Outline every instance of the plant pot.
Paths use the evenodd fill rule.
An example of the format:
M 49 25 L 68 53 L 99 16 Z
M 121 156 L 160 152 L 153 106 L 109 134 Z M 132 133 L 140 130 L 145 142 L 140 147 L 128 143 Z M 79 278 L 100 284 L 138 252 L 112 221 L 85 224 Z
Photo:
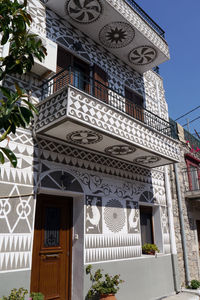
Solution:
M 100 300 L 105 300 L 103 299 L 108 300 L 117 300 L 114 294 L 108 294 L 106 295 L 102 295 L 100 296 Z
M 153 251 L 142 251 L 143 254 L 151 255 L 155 255 L 155 251 L 151 250 Z

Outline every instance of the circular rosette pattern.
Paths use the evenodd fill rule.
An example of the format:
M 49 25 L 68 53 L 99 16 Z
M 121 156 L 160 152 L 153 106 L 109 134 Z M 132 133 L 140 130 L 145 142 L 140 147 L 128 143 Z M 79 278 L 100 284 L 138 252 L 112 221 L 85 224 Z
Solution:
M 124 47 L 131 43 L 135 35 L 134 29 L 128 24 L 123 22 L 114 22 L 109 24 L 108 24 L 102 28 L 99 34 L 99 39 L 100 41 L 105 47 L 110 48 L 119 48 Z
M 116 233 L 122 230 L 125 225 L 125 214 L 124 209 L 122 205 L 119 200 L 113 199 L 112 199 L 108 201 L 104 209 L 104 219 L 105 223 L 109 230 L 115 233 Z
M 133 161 L 136 163 L 144 165 L 150 165 L 155 163 L 161 160 L 161 158 L 156 156 L 142 156 L 137 158 Z
M 157 53 L 155 49 L 149 46 L 141 46 L 132 50 L 129 54 L 129 60 L 132 64 L 139 65 L 144 65 L 149 64 L 155 60 L 157 56 Z
M 108 147 L 105 149 L 105 153 L 111 155 L 127 155 L 135 152 L 137 150 L 133 147 L 128 145 L 116 145 Z
M 79 130 L 81 131 L 75 131 L 71 133 L 66 136 L 67 141 L 76 144 L 84 144 L 84 145 L 88 144 L 92 144 L 97 143 L 103 139 L 103 136 L 95 132 L 91 131 L 83 130 Z
M 95 21 L 98 19 L 102 12 L 102 6 L 99 0 L 68 0 L 66 4 L 66 9 L 67 13 L 70 17 L 72 19 L 75 21 L 83 24 L 87 24 Z

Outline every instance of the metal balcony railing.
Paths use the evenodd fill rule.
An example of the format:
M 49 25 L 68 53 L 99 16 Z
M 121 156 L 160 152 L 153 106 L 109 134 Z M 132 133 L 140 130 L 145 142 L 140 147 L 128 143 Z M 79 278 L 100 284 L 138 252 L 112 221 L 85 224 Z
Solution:
M 96 98 L 110 106 L 136 119 L 145 124 L 149 127 L 155 129 L 160 132 L 168 136 L 172 137 L 174 133 L 175 127 L 167 121 L 163 119 L 139 105 L 135 104 L 131 99 L 127 99 L 124 95 L 120 94 L 116 91 L 92 77 L 86 75 L 78 69 L 70 67 L 68 69 L 64 69 L 49 79 L 41 85 L 41 90 L 42 94 L 41 99 L 42 100 L 51 95 L 52 95 L 69 84 L 90 95 Z
M 183 174 L 184 185 L 185 189 L 186 192 L 193 191 L 200 191 L 200 167 L 196 166 L 189 166 L 191 167 L 185 168 L 182 170 Z
M 125 0 L 125 2 L 127 2 L 141 17 L 156 31 L 161 37 L 165 38 L 165 33 L 163 29 L 146 13 L 134 0 Z

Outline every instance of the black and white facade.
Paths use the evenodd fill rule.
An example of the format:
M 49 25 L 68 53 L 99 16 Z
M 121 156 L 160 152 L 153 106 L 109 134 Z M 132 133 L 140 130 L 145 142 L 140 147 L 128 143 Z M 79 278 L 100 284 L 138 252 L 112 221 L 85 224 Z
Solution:
M 30 289 L 35 264 L 33 263 L 35 221 L 37 213 L 37 200 L 40 195 L 73 199 L 70 251 L 70 266 L 68 270 L 70 279 L 69 294 L 58 299 L 77 300 L 85 299 L 89 283 L 83 268 L 88 264 L 92 264 L 94 269 L 102 268 L 112 274 L 120 274 L 125 281 L 121 286 L 117 299 L 153 300 L 174 292 L 172 254 L 169 223 L 164 166 L 179 161 L 179 143 L 171 137 L 172 128 L 168 121 L 168 113 L 162 78 L 151 69 L 170 58 L 166 41 L 125 0 L 70 0 L 48 1 L 44 4 L 36 0 L 28 0 L 28 6 L 33 19 L 31 30 L 42 38 L 48 50 L 48 55 L 42 64 L 37 61 L 31 73 L 20 77 L 9 76 L 3 84 L 11 87 L 16 79 L 23 88 L 32 91 L 32 101 L 38 106 L 39 114 L 35 119 L 33 126 L 28 130 L 19 129 L 16 134 L 10 136 L 9 147 L 17 154 L 18 164 L 16 170 L 7 162 L 1 166 L 0 179 L 0 297 L 5 294 L 14 287 L 25 287 Z M 143 255 L 141 250 L 142 242 L 142 230 L 141 217 L 142 211 L 151 216 L 151 229 L 152 241 L 158 246 L 160 253 L 156 256 Z M 130 94 L 138 100 L 131 103 Z M 37 291 L 44 292 L 39 284 Z M 54 259 L 51 249 L 50 261 Z

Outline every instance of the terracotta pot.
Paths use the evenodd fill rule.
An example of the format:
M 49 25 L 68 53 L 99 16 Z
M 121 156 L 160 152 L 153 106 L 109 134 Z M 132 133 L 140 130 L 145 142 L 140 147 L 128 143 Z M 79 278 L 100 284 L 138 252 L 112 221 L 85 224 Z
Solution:
M 114 294 L 109 294 L 107 295 L 102 295 L 100 296 L 100 300 L 105 300 L 103 299 L 108 300 L 117 300 Z

